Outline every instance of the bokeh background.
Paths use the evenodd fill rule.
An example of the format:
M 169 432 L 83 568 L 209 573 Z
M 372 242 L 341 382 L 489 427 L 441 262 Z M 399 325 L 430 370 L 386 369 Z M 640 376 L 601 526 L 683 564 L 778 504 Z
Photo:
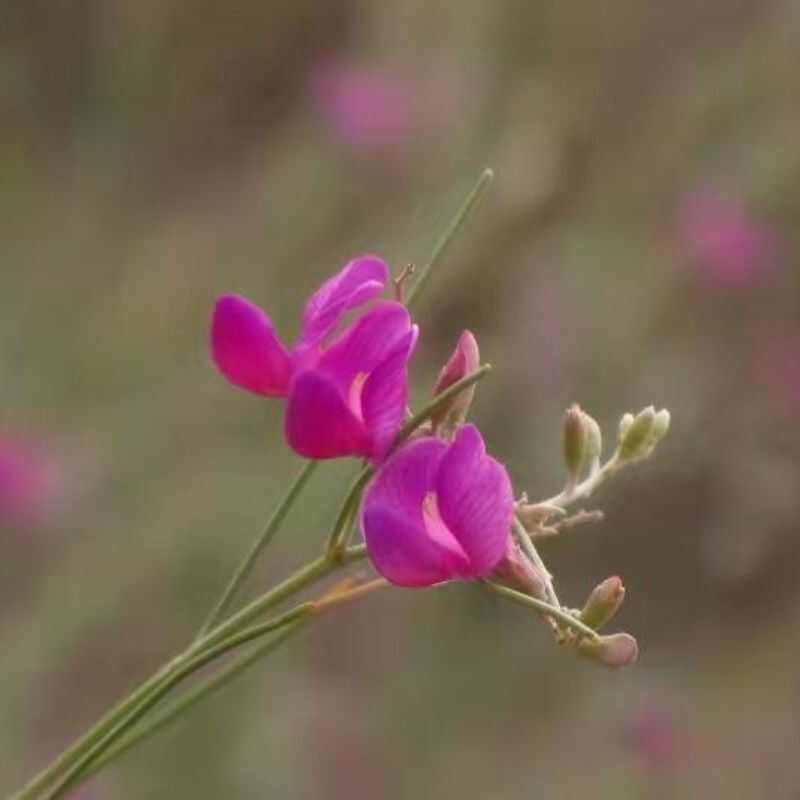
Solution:
M 617 478 L 586 506 L 604 508 L 607 521 L 545 545 L 561 594 L 574 606 L 606 575 L 621 574 L 629 595 L 618 622 L 641 642 L 640 663 L 610 672 L 558 650 L 537 620 L 472 586 L 387 592 L 328 619 L 86 786 L 84 800 L 135 798 L 797 798 L 800 791 L 800 530 L 800 271 L 800 76 L 797 66 L 800 6 L 790 0 L 543 2 L 460 0 L 337 3 L 8 0 L 0 35 L 0 544 L 0 794 L 9 792 L 189 639 L 299 463 L 282 442 L 280 405 L 234 390 L 211 368 L 206 345 L 209 314 L 219 292 L 240 291 L 268 308 L 283 336 L 291 340 L 307 293 L 356 253 L 377 252 L 394 266 L 421 262 L 483 167 L 495 168 L 496 182 L 434 276 L 416 313 L 423 332 L 413 369 L 415 399 L 422 401 L 462 327 L 474 330 L 495 371 L 480 387 L 473 415 L 520 489 L 542 498 L 561 488 L 560 416 L 573 400 L 595 415 L 612 439 L 619 415 L 651 403 L 671 409 L 674 427 L 654 460 Z M 324 538 L 352 463 L 322 468 L 252 581 L 254 592 L 309 557 Z

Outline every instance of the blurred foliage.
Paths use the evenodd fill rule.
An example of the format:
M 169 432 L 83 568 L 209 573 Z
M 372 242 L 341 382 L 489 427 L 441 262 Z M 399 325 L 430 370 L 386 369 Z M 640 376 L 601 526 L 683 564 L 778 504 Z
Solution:
M 454 2 L 154 2 L 26 0 L 5 7 L 0 60 L 0 175 L 0 424 L 45 437 L 62 465 L 63 496 L 45 523 L 2 527 L 0 791 L 9 791 L 189 638 L 297 465 L 282 443 L 279 405 L 231 390 L 208 364 L 205 329 L 216 294 L 239 290 L 267 307 L 281 333 L 292 337 L 307 292 L 357 252 L 377 251 L 396 267 L 423 260 L 469 184 L 486 164 L 498 173 L 494 188 L 430 285 L 418 313 L 423 332 L 414 371 L 416 397 L 423 398 L 462 327 L 472 328 L 496 370 L 479 390 L 473 416 L 521 489 L 538 498 L 560 489 L 559 420 L 564 407 L 577 400 L 612 434 L 620 413 L 652 403 L 671 409 L 674 428 L 653 462 L 618 479 L 592 502 L 606 509 L 606 522 L 547 545 L 546 556 L 569 603 L 578 606 L 598 580 L 619 572 L 629 589 L 620 624 L 637 635 L 643 650 L 639 666 L 613 674 L 564 656 L 525 613 L 464 584 L 426 592 L 393 592 L 332 618 L 96 780 L 85 793 L 93 798 L 718 797 L 797 797 L 797 648 L 800 358 L 798 5 L 784 0 L 714 0 L 704 3 Z M 709 287 L 678 223 L 684 199 L 708 184 L 735 201 L 780 244 L 764 280 Z M 315 77 L 341 63 L 399 78 L 417 103 L 403 141 L 353 146 L 314 91 Z M 326 465 L 265 560 L 257 584 L 279 577 L 320 545 L 351 464 Z

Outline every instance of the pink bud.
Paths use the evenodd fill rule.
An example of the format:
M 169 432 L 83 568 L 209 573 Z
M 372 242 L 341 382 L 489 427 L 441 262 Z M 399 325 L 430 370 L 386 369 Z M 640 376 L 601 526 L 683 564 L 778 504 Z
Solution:
M 433 390 L 434 397 L 440 394 L 453 384 L 476 371 L 480 365 L 480 356 L 477 341 L 470 331 L 465 330 L 461 335 L 454 351 L 450 358 L 442 369 Z M 456 428 L 464 422 L 466 418 L 475 393 L 475 386 L 473 385 L 451 398 L 448 404 L 435 415 L 432 420 L 435 428 L 444 427 L 451 429 Z
M 606 579 L 597 586 L 589 596 L 580 615 L 583 622 L 590 627 L 596 630 L 602 627 L 612 619 L 620 608 L 625 596 L 625 589 L 619 576 L 614 576 Z
M 578 652 L 583 655 L 609 667 L 624 667 L 635 663 L 638 657 L 638 645 L 634 637 L 626 633 L 619 633 L 611 635 L 602 636 L 595 640 L 583 639 L 578 645 Z
M 494 571 L 493 577 L 508 586 L 531 596 L 541 599 L 546 599 L 546 578 L 537 567 L 530 562 L 522 553 L 517 542 L 509 537 L 506 553 Z

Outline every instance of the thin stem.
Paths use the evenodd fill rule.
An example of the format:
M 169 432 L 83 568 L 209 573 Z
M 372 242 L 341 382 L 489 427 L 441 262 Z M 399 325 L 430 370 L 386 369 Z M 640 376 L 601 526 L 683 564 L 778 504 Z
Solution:
M 228 681 L 285 638 L 311 616 L 317 616 L 343 604 L 352 602 L 378 589 L 385 588 L 389 585 L 386 580 L 379 578 L 364 584 L 343 590 L 335 590 L 314 601 L 306 602 L 267 622 L 249 627 L 209 648 L 181 667 L 160 686 L 126 719 L 113 728 L 77 761 L 47 796 L 47 800 L 53 800 L 79 778 L 83 780 L 117 755 L 124 753 L 135 743 L 156 731 L 179 713 Z M 263 646 L 246 655 L 201 685 L 173 707 L 127 740 L 123 739 L 116 748 L 106 749 L 134 724 L 168 691 L 195 671 L 232 650 L 279 629 L 287 629 L 282 636 L 272 639 Z
M 167 693 L 186 678 L 212 661 L 228 652 L 253 640 L 293 622 L 308 617 L 314 610 L 313 604 L 306 603 L 268 622 L 248 628 L 220 642 L 181 664 L 162 682 L 125 718 L 121 720 L 87 750 L 65 773 L 45 796 L 45 800 L 55 800 L 63 795 L 100 754 L 132 726 Z
M 595 631 L 562 609 L 534 597 L 490 581 L 483 581 L 487 586 L 504 597 L 526 607 L 531 608 L 544 615 L 552 617 L 581 635 L 594 640 L 599 638 Z
M 314 601 L 309 604 L 312 608 L 313 613 L 318 614 L 326 613 L 333 608 L 346 603 L 352 602 L 376 590 L 390 587 L 389 582 L 383 578 L 376 578 L 371 581 L 348 588 L 343 590 L 333 591 Z
M 253 619 L 334 570 L 337 566 L 324 556 L 303 567 L 277 586 L 252 602 L 232 617 L 195 642 L 184 652 L 168 663 L 145 681 L 126 698 L 109 712 L 53 762 L 32 779 L 26 786 L 13 796 L 11 800 L 31 800 L 86 751 L 92 748 L 108 731 L 127 719 L 142 703 L 146 703 L 153 693 L 190 659 L 238 631 Z
M 597 488 L 626 463 L 620 459 L 616 451 L 613 456 L 601 467 L 583 481 L 572 487 L 567 487 L 558 494 L 542 502 L 541 505 L 550 505 L 563 508 L 580 500 L 585 499 L 592 495 Z
M 466 197 L 453 219 L 437 241 L 429 261 L 420 269 L 416 280 L 408 292 L 406 300 L 406 305 L 411 306 L 426 282 L 433 268 L 437 264 L 468 217 L 494 176 L 493 170 L 487 168 L 482 173 L 477 181 Z
M 327 543 L 325 552 L 332 561 L 340 561 L 345 545 L 351 522 L 357 512 L 363 488 L 374 473 L 374 469 L 369 464 L 363 468 L 352 482 L 343 502 Z
M 411 435 L 414 431 L 448 404 L 451 398 L 465 390 L 485 377 L 492 369 L 492 365 L 487 363 L 481 366 L 475 371 L 454 383 L 438 395 L 418 413 L 409 418 L 401 429 L 393 446 L 392 450 L 394 450 Z
M 242 561 L 195 638 L 198 640 L 222 618 L 230 606 L 239 590 L 251 572 L 260 555 L 272 541 L 291 507 L 318 465 L 318 461 L 308 461 L 297 475 L 274 511 L 266 525 L 253 544 L 250 550 Z
M 514 535 L 525 555 L 540 571 L 545 582 L 545 589 L 549 603 L 561 609 L 561 605 L 554 588 L 552 577 L 533 542 L 519 519 L 515 516 L 513 520 L 512 527 Z
M 270 640 L 256 646 L 249 652 L 237 658 L 224 668 L 187 692 L 166 709 L 149 721 L 132 731 L 90 764 L 82 774 L 82 778 L 87 778 L 97 773 L 108 763 L 121 757 L 136 745 L 153 736 L 206 697 L 220 690 L 240 674 L 277 648 L 287 639 L 302 628 L 304 619 L 300 618 L 280 629 Z
M 367 554 L 366 545 L 362 543 L 363 544 L 354 545 L 347 548 L 344 552 L 343 563 L 350 563 L 365 558 Z

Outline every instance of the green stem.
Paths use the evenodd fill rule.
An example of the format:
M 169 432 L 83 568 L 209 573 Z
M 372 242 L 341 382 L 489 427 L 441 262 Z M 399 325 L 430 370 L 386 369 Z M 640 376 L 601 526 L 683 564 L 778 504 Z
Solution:
M 359 473 L 353 481 L 346 495 L 326 545 L 327 557 L 334 561 L 339 561 L 346 546 L 350 524 L 357 512 L 363 488 L 374 473 L 374 469 L 367 464 Z
M 399 445 L 410 437 L 413 432 L 447 405 L 453 397 L 484 378 L 492 369 L 492 365 L 487 363 L 481 366 L 475 371 L 449 386 L 448 388 L 439 394 L 423 409 L 409 418 L 401 429 L 393 446 L 392 451 L 396 450 Z
M 209 663 L 234 649 L 293 622 L 307 618 L 314 609 L 311 603 L 300 606 L 268 622 L 245 629 L 207 649 L 198 655 L 191 658 L 186 657 L 129 715 L 121 720 L 101 737 L 72 765 L 45 796 L 45 800 L 56 800 L 63 795 L 101 753 L 118 739 L 167 693 L 189 676 Z
M 595 640 L 599 638 L 595 631 L 567 612 L 560 608 L 534 597 L 490 581 L 485 581 L 486 585 L 502 596 L 526 607 L 531 608 L 542 614 L 555 618 L 564 625 L 571 628 L 576 632 L 588 638 Z
M 82 774 L 82 778 L 87 778 L 97 773 L 108 763 L 121 757 L 136 745 L 152 737 L 206 697 L 220 690 L 251 666 L 275 650 L 287 639 L 302 628 L 304 620 L 300 618 L 287 625 L 267 641 L 255 647 L 249 652 L 237 658 L 220 671 L 194 687 L 179 698 L 169 707 L 149 721 L 135 729 L 90 764 Z
M 538 551 L 518 517 L 514 516 L 512 526 L 514 535 L 525 555 L 540 571 L 545 582 L 545 589 L 548 601 L 556 607 L 561 608 L 561 604 L 558 598 L 553 585 L 552 575 L 547 568 Z
M 613 456 L 601 467 L 582 482 L 572 487 L 568 487 L 558 494 L 542 502 L 541 504 L 555 506 L 563 508 L 578 501 L 589 497 L 613 474 L 627 463 L 621 460 L 617 451 Z
M 110 730 L 123 722 L 165 682 L 189 660 L 226 638 L 236 633 L 256 617 L 333 571 L 338 566 L 325 557 L 321 557 L 303 567 L 277 586 L 252 602 L 235 615 L 192 644 L 187 650 L 165 665 L 110 711 L 85 734 L 13 796 L 10 800 L 31 800 L 100 740 Z
M 250 550 L 242 561 L 195 638 L 198 640 L 222 618 L 230 606 L 239 590 L 251 572 L 260 555 L 273 539 L 291 507 L 318 465 L 318 461 L 308 461 L 297 475 L 260 534 L 254 542 Z
M 464 224 L 486 188 L 494 177 L 492 169 L 485 169 L 466 197 L 453 219 L 437 241 L 429 261 L 419 272 L 416 280 L 407 295 L 406 304 L 411 306 L 429 277 L 433 268 L 443 255 L 460 229 Z

